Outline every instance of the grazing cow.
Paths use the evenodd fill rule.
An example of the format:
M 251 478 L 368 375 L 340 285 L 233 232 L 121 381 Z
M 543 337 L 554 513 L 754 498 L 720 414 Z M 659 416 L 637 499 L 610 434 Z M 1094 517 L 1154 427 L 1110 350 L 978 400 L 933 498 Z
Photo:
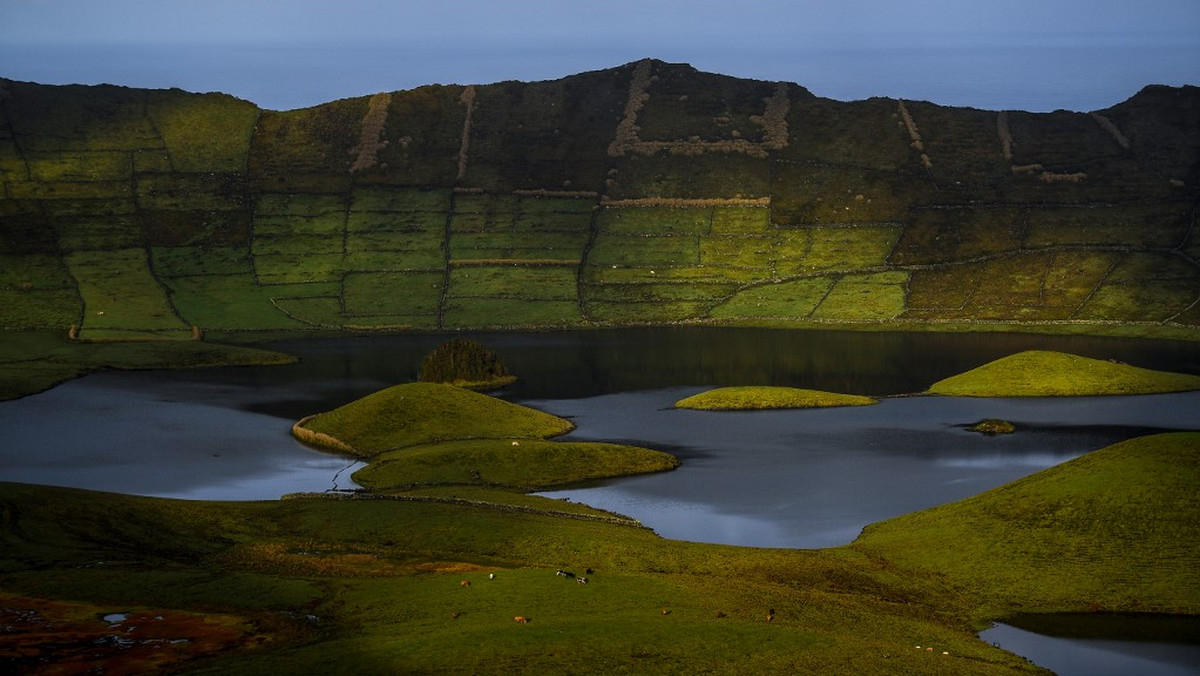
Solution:
M 588 578 L 586 577 L 581 576 L 576 578 L 577 583 L 582 584 L 587 584 L 588 582 Z
M 489 580 L 494 580 L 495 578 L 495 573 L 489 573 Z
M 522 616 L 516 616 L 513 618 L 515 622 L 520 623 L 527 623 L 531 620 L 529 618 Z
M 556 575 L 568 578 L 574 578 L 577 576 L 573 572 L 569 571 L 565 571 L 560 569 L 556 571 Z
M 471 583 L 467 580 L 461 580 L 460 582 L 460 586 L 463 587 L 469 587 Z
M 665 616 L 666 615 L 668 615 L 672 612 L 668 609 L 664 609 L 666 608 L 662 609 L 661 614 Z

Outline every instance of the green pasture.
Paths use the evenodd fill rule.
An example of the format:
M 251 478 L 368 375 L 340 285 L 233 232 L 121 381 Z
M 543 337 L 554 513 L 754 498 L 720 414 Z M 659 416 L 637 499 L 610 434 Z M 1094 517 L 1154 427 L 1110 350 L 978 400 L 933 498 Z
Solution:
M 371 211 L 351 211 L 346 218 L 346 230 L 349 236 L 388 232 L 422 233 L 440 239 L 445 236 L 446 218 L 445 212 Z
M 566 433 L 574 426 L 567 421 L 545 413 L 517 406 L 496 398 L 447 385 L 413 383 L 385 389 L 331 411 L 320 413 L 302 423 L 303 428 L 334 437 L 350 445 L 360 456 L 371 457 L 391 449 L 440 441 L 467 438 L 543 439 Z
M 809 317 L 829 294 L 836 280 L 830 277 L 815 277 L 755 286 L 739 291 L 724 302 L 713 308 L 710 316 L 715 319 Z
M 789 387 L 757 386 L 735 386 L 712 389 L 680 400 L 675 403 L 676 408 L 719 411 L 818 408 L 870 405 L 878 402 L 874 398 L 858 395 L 852 395 Z
M 1026 210 L 1012 207 L 972 208 L 920 209 L 912 211 L 889 261 L 896 264 L 941 264 L 967 261 L 985 256 L 1013 253 L 1021 249 Z
M 926 201 L 934 192 L 932 183 L 928 178 L 915 174 L 867 169 L 856 166 L 840 166 L 812 163 L 780 163 L 776 166 L 771 187 L 772 222 L 781 226 L 860 224 L 905 221 L 913 207 Z
M 451 191 L 447 189 L 413 189 L 413 187 L 389 186 L 355 186 L 350 196 L 350 214 L 357 214 L 363 211 L 382 211 L 382 213 L 421 213 L 444 214 L 450 210 Z
M 1028 222 L 1025 244 L 1029 247 L 1090 246 L 1152 248 L 1173 248 L 1186 240 L 1190 219 L 1189 209 L 1179 204 L 1149 204 L 1136 206 L 1130 205 L 1120 207 L 1052 208 L 1029 209 L 1025 215 Z
M 151 252 L 152 266 L 157 274 L 165 278 L 197 276 L 222 276 L 248 274 L 252 271 L 252 261 L 247 247 L 205 247 L 181 246 L 179 247 L 152 247 Z
M 801 261 L 788 260 L 788 268 L 798 263 L 802 269 L 809 271 L 820 270 L 853 271 L 859 269 L 883 266 L 901 234 L 900 228 L 893 226 L 872 226 L 868 227 L 817 227 L 809 230 L 810 241 L 807 253 Z M 781 262 L 781 276 L 785 266 Z
M 254 127 L 260 115 L 258 108 L 251 103 L 220 94 L 191 95 L 177 90 L 150 92 L 146 100 L 146 115 L 159 133 L 169 154 L 172 170 L 186 172 L 241 172 L 245 170 L 245 163 Z
M 378 250 L 350 250 L 344 257 L 344 267 L 347 272 L 377 272 L 404 275 L 416 271 L 425 271 L 441 269 L 446 265 L 445 254 L 439 247 L 418 249 Z
M 132 176 L 132 161 L 129 151 L 114 151 L 96 150 L 84 152 L 69 152 L 27 153 L 26 158 L 30 180 L 41 183 L 78 182 L 104 182 L 129 181 Z
M 903 272 L 886 272 L 866 275 L 846 275 L 836 282 L 810 316 L 817 319 L 833 319 L 855 321 L 889 320 L 901 315 L 905 309 L 905 299 L 908 274 Z
M 421 484 L 499 485 L 529 491 L 588 480 L 669 470 L 678 466 L 678 460 L 669 454 L 642 448 L 603 443 L 562 442 L 521 439 L 487 439 L 456 441 L 411 447 L 385 452 L 374 457 L 369 465 L 353 474 L 355 482 L 373 490 L 395 490 Z
M 668 199 L 756 199 L 774 194 L 771 181 L 772 165 L 768 159 L 735 152 L 722 152 L 716 149 L 696 148 L 697 152 L 685 154 L 673 154 L 668 151 L 660 151 L 648 156 L 634 151 L 612 161 L 604 194 L 613 199 L 663 198 Z
M 590 292 L 584 292 L 584 317 L 597 321 L 618 324 L 630 324 L 634 325 L 694 321 L 706 317 L 714 300 L 678 300 L 667 303 L 650 301 L 630 301 L 627 296 L 618 301 L 612 300 L 599 300 L 591 298 Z
M 597 230 L 602 235 L 629 236 L 647 235 L 666 236 L 706 235 L 712 230 L 713 208 L 624 207 L 618 208 L 603 208 L 597 218 Z
M 1195 544 L 1200 505 L 1192 492 L 1200 465 L 1200 434 L 1176 433 L 1137 438 L 1103 449 L 966 500 L 904 516 L 867 527 L 853 547 L 887 559 L 917 574 L 945 576 L 985 614 L 995 616 L 1015 612 L 1163 612 L 1195 614 L 1198 610 L 1194 571 L 1200 561 Z
M 760 236 L 710 236 L 700 238 L 699 264 L 709 266 L 738 267 L 765 269 L 769 269 L 772 263 L 775 244 L 779 239 L 773 236 L 764 235 Z
M 84 306 L 80 338 L 101 337 L 105 331 L 140 331 L 163 337 L 174 334 L 180 338 L 191 338 L 190 326 L 177 315 L 167 296 L 166 291 L 154 276 L 149 266 L 148 253 L 143 249 L 126 249 L 106 252 L 76 252 L 67 256 L 65 260 L 72 275 L 78 282 L 78 290 Z
M 79 323 L 82 309 L 80 295 L 75 288 L 32 288 L 26 289 L 19 286 L 2 286 L 0 290 L 0 329 L 6 330 L 45 329 L 59 330 L 65 332 L 69 326 Z
M 757 235 L 766 233 L 771 230 L 770 215 L 769 209 L 764 207 L 716 207 L 712 209 L 711 235 Z
M 244 331 L 305 328 L 304 324 L 288 317 L 274 304 L 277 298 L 291 294 L 315 291 L 314 285 L 292 285 L 260 286 L 249 272 L 235 274 L 168 277 L 163 282 L 169 290 L 171 301 L 181 316 L 191 324 L 213 330 Z
M 344 213 L 332 212 L 315 216 L 256 216 L 254 220 L 254 240 L 265 239 L 301 237 L 308 238 L 313 237 L 336 241 L 339 248 L 345 228 L 346 218 Z
M 1004 397 L 1080 396 L 1146 394 L 1200 389 L 1200 376 L 1156 371 L 1108 361 L 1099 360 L 1058 352 L 1034 350 L 1008 356 L 959 375 L 942 380 L 930 386 L 928 393 L 953 396 Z
M 26 254 L 20 255 L 0 253 L 0 288 L 14 287 L 21 290 L 40 290 L 70 288 L 74 286 L 74 282 L 61 257 L 49 254 Z
M 70 341 L 64 329 L 48 330 L 0 330 L 0 400 L 13 399 L 42 391 L 69 379 L 106 368 L 137 369 L 157 369 L 239 365 L 270 365 L 290 363 L 294 358 L 283 354 L 246 347 L 187 340 L 119 342 Z
M 595 267 L 585 268 L 584 275 L 587 283 L 607 285 L 612 284 L 671 283 L 712 283 L 737 285 L 757 283 L 770 276 L 771 272 L 770 268 L 748 267 L 736 267 L 711 263 L 701 263 L 693 266 L 646 268 L 648 267 Z
M 303 243 L 292 239 L 280 239 L 271 241 L 257 240 L 253 251 L 255 277 L 261 285 L 284 285 L 319 282 L 332 282 L 340 279 L 345 265 L 345 255 L 339 250 L 334 252 L 332 244 L 322 239 L 315 239 L 327 248 L 323 251 L 305 253 Z
M 504 493 L 477 483 L 555 482 L 565 475 L 592 471 L 591 452 L 630 454 L 624 447 L 502 438 L 455 441 L 385 453 L 370 467 L 391 485 L 447 480 L 469 484 L 419 489 L 399 496 L 219 503 L 155 499 L 15 484 L 0 485 L 6 518 L 0 529 L 0 578 L 9 597 L 58 599 L 95 608 L 204 611 L 242 618 L 247 638 L 209 656 L 182 654 L 190 673 L 289 673 L 502 672 L 535 668 L 562 672 L 695 673 L 764 667 L 791 673 L 856 673 L 1005 674 L 1044 673 L 1022 659 L 978 640 L 975 630 L 1012 612 L 1096 609 L 1196 613 L 1195 552 L 1196 501 L 1188 498 L 1195 480 L 1197 434 L 1136 438 L 972 498 L 870 526 L 853 545 L 825 550 L 764 549 L 669 541 L 631 524 L 566 503 Z M 495 418 L 477 416 L 445 431 L 477 437 Z M 430 406 L 408 421 L 440 414 L 442 390 L 429 390 Z M 590 578 L 586 586 L 555 574 L 556 567 Z M 395 404 L 395 387 L 383 399 Z
M 443 322 L 446 328 L 496 327 L 501 328 L 532 328 L 577 326 L 583 320 L 578 300 L 504 297 L 453 297 L 447 299 L 444 311 Z
M 415 315 L 436 317 L 442 297 L 444 274 L 439 272 L 414 272 L 400 275 L 383 273 L 352 273 L 346 275 L 342 287 L 344 308 L 347 315 L 395 315 L 410 316 Z
M 670 237 L 598 235 L 588 252 L 587 263 L 588 267 L 647 267 L 694 266 L 699 262 L 700 246 L 697 237 Z
M 579 261 L 589 240 L 587 233 L 567 233 L 557 232 L 535 233 L 459 233 L 451 233 L 449 241 L 451 260 L 512 259 L 540 260 L 551 259 L 570 261 Z
M 449 299 L 470 298 L 511 298 L 533 300 L 575 301 L 578 297 L 577 286 L 577 267 L 573 265 L 557 265 L 523 266 L 515 265 L 480 265 L 456 266 L 451 268 L 448 295 Z

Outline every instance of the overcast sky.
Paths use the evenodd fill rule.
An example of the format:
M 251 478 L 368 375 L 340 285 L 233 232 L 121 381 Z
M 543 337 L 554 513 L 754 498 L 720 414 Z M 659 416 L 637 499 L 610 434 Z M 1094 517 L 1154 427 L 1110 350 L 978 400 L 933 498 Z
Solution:
M 962 60 L 968 48 L 1065 50 L 1107 46 L 1129 50 L 1130 57 L 1054 75 L 1052 66 L 1031 69 L 1013 57 L 1030 92 L 1040 86 L 1052 93 L 1066 82 L 1092 78 L 1080 86 L 1134 83 L 1197 84 L 1200 77 L 1200 0 L 712 0 L 575 2 L 539 0 L 275 0 L 0 0 L 0 76 L 51 83 L 93 82 L 230 91 L 269 106 L 286 91 L 299 103 L 321 96 L 348 96 L 435 82 L 477 82 L 554 77 L 652 56 L 740 76 L 791 80 L 807 86 L 827 81 L 832 89 L 861 70 L 863 95 L 901 95 L 890 82 L 911 80 L 915 88 L 930 59 L 898 69 L 920 48 L 948 49 L 945 58 Z M 1003 52 L 994 50 L 985 71 L 971 77 L 968 63 L 959 63 L 956 76 L 926 72 L 926 80 L 941 79 L 942 96 L 951 96 L 958 86 L 995 77 Z

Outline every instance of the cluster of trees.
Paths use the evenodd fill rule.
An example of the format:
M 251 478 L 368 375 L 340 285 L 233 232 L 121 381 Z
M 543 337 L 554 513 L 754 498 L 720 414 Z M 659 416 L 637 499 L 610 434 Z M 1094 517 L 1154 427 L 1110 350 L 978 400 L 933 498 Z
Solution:
M 454 338 L 435 347 L 423 360 L 418 377 L 422 382 L 446 383 L 464 386 L 499 386 L 514 381 L 516 377 L 511 375 L 495 353 L 473 340 L 462 338 Z

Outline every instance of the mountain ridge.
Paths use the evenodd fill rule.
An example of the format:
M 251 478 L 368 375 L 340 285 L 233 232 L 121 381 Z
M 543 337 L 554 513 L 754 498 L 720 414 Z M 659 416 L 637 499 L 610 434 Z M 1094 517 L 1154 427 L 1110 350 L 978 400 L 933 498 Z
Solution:
M 880 97 L 846 103 L 816 96 L 799 85 L 704 73 L 686 65 L 648 59 L 553 80 L 469 85 L 429 85 L 277 113 L 224 94 L 0 81 L 0 328 L 59 329 L 87 338 L 191 337 L 197 330 L 547 328 L 688 322 L 786 325 L 951 326 L 1106 332 L 1110 326 L 1187 336 L 1200 326 L 1200 241 L 1193 235 L 1200 192 L 1200 88 L 1149 85 L 1120 104 L 1094 113 L 991 111 Z

